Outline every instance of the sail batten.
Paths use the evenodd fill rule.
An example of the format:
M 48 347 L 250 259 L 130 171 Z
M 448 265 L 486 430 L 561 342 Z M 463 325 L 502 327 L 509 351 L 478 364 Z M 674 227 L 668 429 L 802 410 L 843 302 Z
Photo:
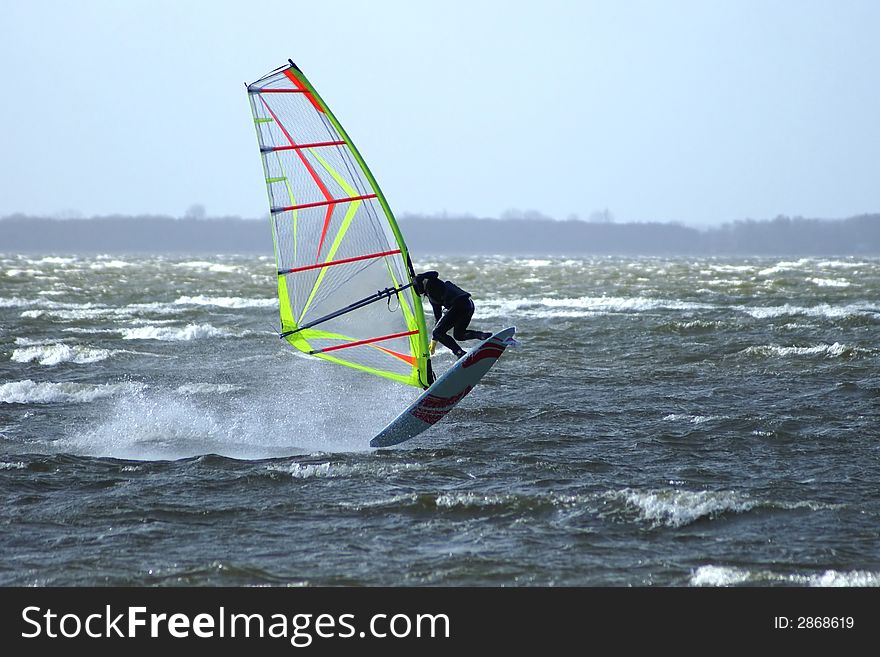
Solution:
M 412 286 L 414 276 L 406 244 L 389 205 L 363 159 L 333 113 L 300 70 L 292 63 L 247 86 L 266 182 L 276 259 L 282 337 L 299 350 L 339 365 L 422 388 L 431 383 L 428 337 L 421 301 Z M 366 299 L 387 299 L 387 303 L 362 303 Z M 320 322 L 321 330 L 310 328 Z

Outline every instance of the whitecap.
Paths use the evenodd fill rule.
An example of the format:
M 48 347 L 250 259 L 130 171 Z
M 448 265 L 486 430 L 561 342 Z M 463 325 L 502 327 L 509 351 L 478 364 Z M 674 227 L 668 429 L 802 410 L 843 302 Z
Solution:
M 806 281 L 820 287 L 833 287 L 842 288 L 851 286 L 851 283 L 845 279 L 836 279 L 818 278 L 812 277 L 814 278 L 807 278 Z
M 278 305 L 277 298 L 263 298 L 251 299 L 239 297 L 212 297 L 201 295 L 198 296 L 182 296 L 175 300 L 174 304 L 184 305 L 213 306 L 228 308 L 272 307 Z
M 691 575 L 690 582 L 691 586 L 711 586 L 720 587 L 741 584 L 748 582 L 752 579 L 753 575 L 747 569 L 709 565 L 700 567 Z
M 801 268 L 812 262 L 809 258 L 803 258 L 796 261 L 782 261 L 771 267 L 759 271 L 758 274 L 762 276 L 767 276 L 784 271 Z
M 653 526 L 681 527 L 692 523 L 702 518 L 729 512 L 739 513 L 749 511 L 758 504 L 746 496 L 730 491 L 692 491 L 672 489 L 641 491 L 629 489 L 606 494 L 613 499 L 621 499 L 628 505 L 637 510 L 640 520 L 648 522 Z
M 121 330 L 122 338 L 128 340 L 188 341 L 207 338 L 229 336 L 230 332 L 212 326 L 208 324 L 189 324 L 185 327 L 153 326 L 147 326 L 132 328 L 125 328 Z
M 822 355 L 832 358 L 857 354 L 866 351 L 862 349 L 851 347 L 836 342 L 832 344 L 823 344 L 807 347 L 800 347 L 794 346 L 786 347 L 774 345 L 751 346 L 740 352 L 747 355 L 755 355 L 769 357 L 811 356 Z
M 691 586 L 714 586 L 719 587 L 741 585 L 753 585 L 775 583 L 812 587 L 880 587 L 880 573 L 862 570 L 844 571 L 829 570 L 819 573 L 783 573 L 766 570 L 751 571 L 746 569 L 726 566 L 707 565 L 700 567 L 693 572 L 689 582 Z
M 53 344 L 30 346 L 14 350 L 10 360 L 21 363 L 36 362 L 42 365 L 55 365 L 65 362 L 80 364 L 86 364 L 98 362 L 109 358 L 113 352 L 107 349 L 92 348 L 84 346 L 57 343 Z
M 236 273 L 244 270 L 238 266 L 205 261 L 188 261 L 186 262 L 177 263 L 173 266 L 191 269 L 202 270 L 214 273 Z
M 829 304 L 821 304 L 811 307 L 795 306 L 788 303 L 781 306 L 770 306 L 764 307 L 740 306 L 735 308 L 757 319 L 767 319 L 789 315 L 800 315 L 820 317 L 835 319 L 852 316 L 869 315 L 877 313 L 870 308 L 857 304 L 850 304 L 843 306 L 833 306 Z
M 0 384 L 0 403 L 36 404 L 59 403 L 87 403 L 137 389 L 138 385 L 129 383 L 115 384 L 85 384 L 69 382 L 58 383 L 52 382 L 38 382 L 29 379 L 21 381 L 17 381 Z
M 108 261 L 102 261 L 91 263 L 88 267 L 93 270 L 114 269 L 120 269 L 133 266 L 132 263 L 120 260 L 112 260 Z

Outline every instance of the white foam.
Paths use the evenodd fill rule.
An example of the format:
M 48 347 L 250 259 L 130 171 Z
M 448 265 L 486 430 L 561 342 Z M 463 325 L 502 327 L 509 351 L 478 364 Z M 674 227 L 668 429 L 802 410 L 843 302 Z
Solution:
M 729 419 L 729 416 L 709 415 L 704 416 L 702 415 L 670 414 L 669 414 L 662 419 L 665 421 L 686 421 L 693 424 L 700 424 L 711 421 L 725 419 Z
M 509 495 L 493 495 L 482 494 L 471 492 L 452 492 L 438 495 L 436 499 L 437 506 L 441 508 L 454 508 L 458 507 L 467 508 L 481 508 L 499 506 L 511 503 L 517 499 L 513 496 Z
M 232 333 L 223 329 L 219 329 L 208 324 L 189 324 L 184 327 L 154 326 L 150 325 L 141 327 L 121 329 L 122 338 L 128 340 L 188 341 L 207 338 L 231 336 Z
M 739 287 L 747 284 L 750 282 L 748 280 L 732 279 L 714 279 L 706 281 L 705 280 L 705 284 L 710 286 L 733 287 Z
M 811 576 L 808 581 L 810 586 L 825 587 L 876 587 L 880 586 L 880 573 L 860 570 L 844 572 L 832 570 L 828 570 L 820 574 Z
M 241 267 L 233 265 L 227 265 L 215 262 L 201 261 L 188 261 L 173 264 L 175 267 L 202 270 L 214 273 L 234 273 L 244 271 Z
M 129 383 L 113 384 L 85 384 L 69 382 L 58 383 L 52 382 L 37 382 L 29 379 L 0 384 L 0 403 L 38 404 L 59 403 L 86 403 L 138 389 L 138 385 Z
M 829 358 L 832 358 L 857 354 L 866 351 L 862 349 L 851 347 L 836 342 L 832 344 L 821 344 L 809 347 L 785 347 L 774 345 L 753 346 L 745 349 L 741 353 L 749 355 L 755 355 L 769 357 L 777 356 L 781 357 L 802 356 L 810 356 L 823 355 Z
M 626 503 L 638 510 L 640 519 L 656 526 L 680 527 L 691 523 L 701 518 L 715 515 L 726 512 L 745 512 L 755 507 L 757 503 L 747 497 L 731 491 L 690 491 L 674 489 L 643 491 L 625 489 L 619 492 L 609 494 L 613 497 L 622 497 Z
M 177 387 L 177 392 L 183 395 L 208 395 L 225 394 L 243 389 L 243 387 L 229 384 L 194 383 L 196 384 L 185 384 Z
M 808 258 L 803 258 L 796 261 L 782 261 L 771 267 L 759 271 L 758 274 L 762 276 L 767 276 L 784 271 L 803 268 L 812 261 Z
M 767 570 L 751 571 L 743 568 L 711 565 L 698 567 L 690 577 L 690 586 L 710 586 L 723 587 L 743 584 L 750 585 L 777 583 L 814 587 L 880 587 L 880 573 L 860 570 L 842 572 L 833 570 L 829 570 L 819 573 L 802 574 L 796 573 L 781 573 Z
M 26 469 L 26 465 L 22 462 L 0 462 L 0 470 L 22 469 Z
M 270 307 L 278 306 L 278 301 L 274 298 L 262 298 L 256 299 L 252 298 L 232 297 L 211 297 L 200 295 L 198 296 L 182 296 L 175 300 L 174 304 L 184 305 L 213 306 L 229 308 Z
M 54 264 L 65 265 L 77 262 L 77 258 L 73 257 L 67 257 L 47 256 L 37 260 L 29 260 L 28 264 Z
M 111 260 L 107 261 L 100 261 L 89 264 L 89 268 L 93 270 L 114 269 L 120 269 L 133 266 L 132 263 L 120 260 Z
M 869 263 L 856 261 L 852 262 L 848 261 L 828 260 L 830 261 L 821 261 L 816 263 L 818 267 L 825 268 L 855 268 L 865 266 L 870 266 Z
M 330 374 L 313 359 L 293 363 L 285 358 L 285 371 L 289 376 L 292 364 L 298 379 L 308 380 L 308 386 L 297 392 L 297 404 L 287 412 L 278 412 L 278 387 L 267 380 L 265 388 L 248 388 L 245 392 L 237 391 L 233 404 L 228 397 L 215 394 L 190 394 L 187 384 L 171 389 L 143 388 L 116 399 L 103 417 L 87 426 L 72 426 L 66 439 L 58 442 L 58 447 L 68 453 L 144 460 L 177 459 L 209 454 L 219 454 L 235 458 L 257 459 L 315 452 L 370 452 L 369 440 L 411 400 L 411 393 L 391 391 L 380 379 L 355 372 Z M 388 404 L 376 404 L 374 400 L 383 395 Z
M 480 318 L 512 315 L 541 318 L 554 317 L 580 317 L 614 313 L 635 313 L 659 310 L 671 310 L 690 311 L 716 308 L 711 304 L 665 299 L 657 299 L 645 297 L 591 297 L 586 296 L 559 298 L 545 297 L 540 299 L 524 297 L 501 299 L 487 299 L 478 304 L 476 317 Z
M 690 579 L 691 586 L 708 586 L 721 587 L 742 584 L 750 581 L 754 576 L 746 569 L 709 565 L 707 566 L 702 566 L 693 573 Z
M 271 465 L 266 469 L 288 474 L 294 478 L 301 479 L 348 477 L 355 476 L 382 477 L 401 472 L 424 469 L 424 465 L 413 463 L 397 463 L 393 464 L 365 463 L 351 464 L 327 462 L 315 464 L 292 463 L 286 466 L 276 465 Z
M 814 278 L 807 278 L 806 281 L 818 286 L 819 287 L 831 287 L 842 288 L 851 286 L 851 284 L 848 280 L 844 279 Z
M 10 360 L 21 363 L 36 362 L 42 365 L 57 365 L 64 362 L 79 364 L 86 364 L 98 362 L 107 359 L 114 353 L 119 353 L 106 349 L 100 349 L 77 345 L 70 345 L 57 343 L 43 346 L 32 346 L 14 350 Z
M 739 273 L 754 272 L 755 266 L 751 265 L 722 265 L 714 264 L 709 266 L 710 270 L 715 272 L 730 273 Z
M 740 306 L 736 308 L 757 319 L 766 319 L 789 315 L 801 315 L 836 319 L 850 316 L 871 315 L 876 313 L 872 309 L 860 304 L 848 304 L 844 306 L 833 306 L 829 304 L 820 304 L 810 307 L 794 306 L 790 304 L 779 306 L 757 307 L 745 306 Z
M 13 308 L 30 307 L 37 304 L 37 301 L 29 300 L 18 297 L 0 297 L 0 308 Z
M 270 466 L 269 470 L 280 470 L 285 471 L 293 477 L 303 479 L 325 477 L 330 477 L 331 462 L 317 464 L 305 464 L 293 463 L 285 469 L 280 468 L 276 466 Z M 339 476 L 343 474 L 344 467 L 340 467 L 334 468 L 333 476 Z

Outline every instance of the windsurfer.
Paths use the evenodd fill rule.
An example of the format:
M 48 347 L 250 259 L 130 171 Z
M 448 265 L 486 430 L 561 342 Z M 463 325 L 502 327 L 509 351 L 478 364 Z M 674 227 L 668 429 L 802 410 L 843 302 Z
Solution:
M 426 296 L 432 307 L 436 323 L 432 333 L 432 339 L 442 344 L 452 351 L 458 359 L 466 353 L 455 340 L 486 340 L 493 334 L 467 329 L 475 310 L 471 295 L 450 281 L 441 280 L 437 271 L 428 271 L 416 275 L 414 286 L 417 293 Z M 447 334 L 453 328 L 453 337 Z

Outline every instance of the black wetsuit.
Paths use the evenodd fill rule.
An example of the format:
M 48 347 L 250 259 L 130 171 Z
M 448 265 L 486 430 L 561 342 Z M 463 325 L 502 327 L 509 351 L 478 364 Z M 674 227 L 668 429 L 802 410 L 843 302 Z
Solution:
M 474 305 L 469 294 L 450 281 L 440 281 L 437 271 L 419 274 L 417 278 L 422 290 L 426 293 L 433 310 L 436 322 L 432 334 L 432 338 L 447 347 L 458 357 L 464 355 L 464 350 L 457 344 L 456 340 L 488 339 L 492 334 L 467 329 L 474 312 Z M 453 338 L 446 334 L 453 328 Z

